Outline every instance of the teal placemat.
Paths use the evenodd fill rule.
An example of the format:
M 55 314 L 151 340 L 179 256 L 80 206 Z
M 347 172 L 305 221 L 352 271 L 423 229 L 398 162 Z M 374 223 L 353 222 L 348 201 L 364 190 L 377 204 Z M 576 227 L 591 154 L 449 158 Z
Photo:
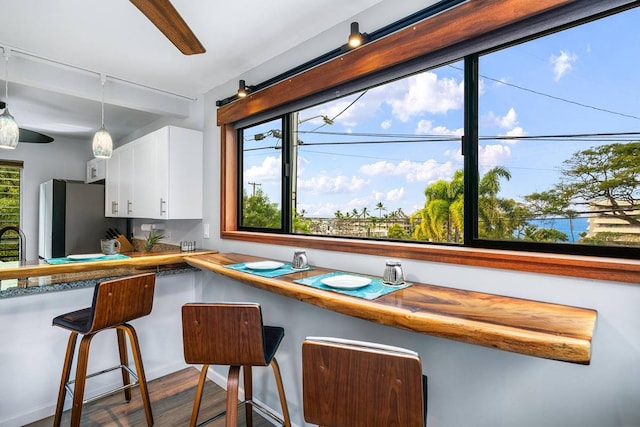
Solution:
M 98 257 L 94 258 L 82 259 L 70 259 L 66 257 L 54 258 L 44 260 L 49 264 L 56 265 L 60 264 L 77 263 L 95 261 L 117 260 L 122 259 L 126 259 L 130 257 L 122 254 L 116 254 L 114 255 L 105 255 Z
M 335 292 L 364 299 L 371 300 L 375 299 L 383 295 L 411 286 L 410 282 L 402 285 L 393 286 L 384 284 L 381 278 L 367 276 L 363 276 L 355 274 L 336 271 L 334 272 L 308 277 L 307 278 L 294 280 L 295 283 L 301 284 L 324 290 Z M 322 283 L 321 280 L 325 278 L 345 274 L 364 277 L 371 279 L 371 283 L 361 288 L 348 290 L 349 289 L 339 289 L 328 286 Z
M 276 269 L 270 270 L 254 270 L 246 267 L 245 263 L 239 263 L 227 265 L 224 267 L 260 276 L 267 277 L 271 278 L 302 271 L 310 270 L 313 268 L 309 267 L 303 269 L 292 269 L 291 263 L 287 263 L 280 267 Z

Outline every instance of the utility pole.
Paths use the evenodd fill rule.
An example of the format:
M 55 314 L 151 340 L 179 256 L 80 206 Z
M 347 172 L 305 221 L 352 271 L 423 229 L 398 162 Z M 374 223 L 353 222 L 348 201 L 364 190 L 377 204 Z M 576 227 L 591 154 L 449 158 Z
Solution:
M 261 186 L 261 183 L 248 182 L 250 183 L 247 183 L 253 187 L 252 193 L 252 197 L 255 197 L 256 190 L 256 186 Z

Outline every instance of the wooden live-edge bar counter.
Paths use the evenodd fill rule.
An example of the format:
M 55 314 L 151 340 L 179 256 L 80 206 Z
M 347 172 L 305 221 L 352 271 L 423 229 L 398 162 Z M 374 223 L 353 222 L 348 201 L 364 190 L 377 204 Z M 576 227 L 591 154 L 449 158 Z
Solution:
M 14 286 L 6 287 L 0 287 L 0 299 L 5 298 L 94 286 L 98 281 L 146 272 L 155 272 L 160 276 L 176 274 L 197 270 L 193 267 L 185 263 L 184 258 L 190 255 L 199 255 L 215 253 L 217 251 L 205 250 L 189 252 L 182 252 L 178 250 L 168 250 L 166 251 L 149 253 L 143 252 L 129 252 L 125 254 L 129 257 L 124 259 L 87 261 L 53 265 L 48 264 L 43 260 L 29 262 L 25 265 L 0 267 L 0 281 L 12 280 L 16 282 Z
M 597 317 L 595 310 L 451 288 L 418 283 L 372 300 L 358 298 L 297 284 L 294 280 L 326 273 L 332 270 L 315 266 L 309 270 L 272 278 L 268 278 L 226 268 L 225 265 L 263 259 L 256 257 L 231 253 L 221 254 L 214 253 L 188 256 L 183 259 L 192 266 L 218 273 L 262 289 L 289 297 L 333 311 L 386 325 L 435 336 L 527 355 L 581 364 L 590 364 L 591 344 Z

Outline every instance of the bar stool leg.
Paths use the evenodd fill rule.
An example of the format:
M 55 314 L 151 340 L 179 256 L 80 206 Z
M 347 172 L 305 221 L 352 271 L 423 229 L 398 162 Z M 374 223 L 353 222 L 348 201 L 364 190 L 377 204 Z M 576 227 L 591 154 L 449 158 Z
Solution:
M 194 402 L 190 424 L 190 427 L 196 427 L 198 415 L 200 407 L 203 394 L 203 390 L 206 379 L 208 369 L 209 365 L 206 364 L 202 366 L 200 374 Z
M 87 334 L 81 339 L 80 344 L 77 361 L 76 374 L 73 393 L 73 400 L 71 412 L 71 427 L 79 427 L 81 418 L 87 370 L 89 352 L 91 341 L 95 334 Z
M 127 332 L 130 340 L 135 365 L 138 378 L 140 392 L 144 408 L 148 426 L 152 426 L 154 422 L 151 407 L 150 399 L 142 360 L 140 350 L 138 338 L 134 328 L 130 325 L 126 323 L 117 327 L 119 330 L 122 329 Z
M 243 366 L 244 382 L 245 413 L 246 425 L 248 427 L 252 427 L 253 404 L 252 401 L 252 366 Z
M 284 389 L 282 381 L 281 374 L 276 358 L 274 357 L 270 364 L 273 370 L 279 394 L 284 423 L 284 427 L 290 427 L 291 425 L 290 417 Z
M 124 366 L 128 366 L 128 354 L 126 340 L 124 331 L 118 328 L 117 330 L 116 328 L 118 346 L 120 359 L 120 364 Z M 125 386 L 131 383 L 129 372 L 125 369 L 121 368 L 123 383 L 124 387 Z M 124 391 L 126 401 L 129 402 L 131 401 L 131 388 L 125 388 Z
M 67 349 L 64 362 L 56 408 L 53 425 L 55 427 L 60 427 L 66 394 L 66 384 L 69 380 L 78 333 L 76 332 L 71 332 L 68 341 Z
M 230 366 L 227 382 L 226 417 L 225 427 L 237 427 L 238 411 L 238 389 L 240 366 Z

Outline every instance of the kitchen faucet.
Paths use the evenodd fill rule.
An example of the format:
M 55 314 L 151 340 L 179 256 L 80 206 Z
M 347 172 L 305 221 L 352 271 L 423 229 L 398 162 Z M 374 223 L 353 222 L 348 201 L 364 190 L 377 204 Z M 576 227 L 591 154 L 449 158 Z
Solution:
M 4 234 L 8 231 L 14 231 L 18 234 L 19 244 L 18 252 L 19 262 L 20 265 L 24 265 L 26 260 L 25 243 L 26 240 L 23 231 L 19 227 L 15 226 L 6 226 L 0 230 L 0 242 Z

